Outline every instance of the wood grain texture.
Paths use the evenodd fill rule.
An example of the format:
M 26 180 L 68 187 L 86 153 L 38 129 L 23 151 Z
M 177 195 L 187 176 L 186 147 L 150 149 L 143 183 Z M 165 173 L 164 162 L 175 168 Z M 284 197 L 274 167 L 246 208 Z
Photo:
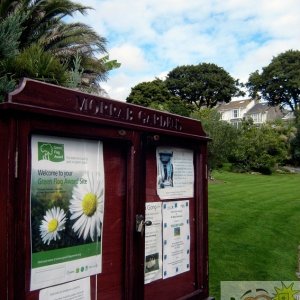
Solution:
M 103 230 L 103 273 L 91 277 L 91 299 L 133 300 L 140 299 L 204 299 L 208 297 L 207 196 L 207 137 L 198 121 L 148 109 L 39 82 L 33 80 L 25 79 L 17 90 L 8 95 L 6 102 L 0 104 L 0 159 L 1 163 L 0 174 L 0 264 L 2 268 L 0 275 L 0 299 L 12 300 L 16 299 L 35 300 L 39 298 L 39 291 L 29 292 L 31 263 L 30 195 L 31 157 L 30 141 L 33 134 L 99 140 L 103 141 L 105 177 L 105 206 Z M 154 282 L 144 286 L 144 238 L 135 231 L 135 215 L 145 213 L 145 202 L 160 201 L 156 191 L 156 163 L 155 150 L 157 146 L 180 147 L 194 150 L 195 185 L 194 197 L 190 199 L 191 237 L 191 270 L 171 278 Z

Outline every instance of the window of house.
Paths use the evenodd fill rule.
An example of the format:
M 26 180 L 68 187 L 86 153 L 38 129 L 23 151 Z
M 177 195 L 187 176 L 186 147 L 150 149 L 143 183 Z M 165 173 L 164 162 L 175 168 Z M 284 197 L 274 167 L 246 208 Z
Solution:
M 233 118 L 238 118 L 239 116 L 239 110 L 238 109 L 234 109 L 233 112 Z
M 253 122 L 257 123 L 258 121 L 258 115 L 256 114 L 252 114 L 251 117 L 253 121 Z
M 261 115 L 259 114 L 252 114 L 251 117 L 254 122 L 254 123 L 258 123 L 261 122 Z
M 237 121 L 231 121 L 231 125 L 236 128 L 240 128 L 240 126 L 241 122 Z

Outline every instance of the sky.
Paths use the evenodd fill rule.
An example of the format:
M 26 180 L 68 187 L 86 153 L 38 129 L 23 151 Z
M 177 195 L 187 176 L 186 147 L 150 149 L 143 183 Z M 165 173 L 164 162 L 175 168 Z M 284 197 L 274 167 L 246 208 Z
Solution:
M 80 21 L 91 26 L 96 32 L 107 39 L 107 47 L 110 59 L 116 59 L 122 64 L 120 68 L 110 72 L 108 81 L 100 84 L 107 92 L 110 98 L 125 101 L 132 88 L 139 83 L 165 77 L 175 67 L 183 65 L 195 65 L 201 63 L 213 63 L 223 68 L 234 78 L 243 82 L 247 81 L 249 74 L 269 64 L 273 57 L 289 49 L 300 50 L 300 0 L 85 0 L 84 4 L 93 8 L 86 16 L 76 15 L 72 21 Z

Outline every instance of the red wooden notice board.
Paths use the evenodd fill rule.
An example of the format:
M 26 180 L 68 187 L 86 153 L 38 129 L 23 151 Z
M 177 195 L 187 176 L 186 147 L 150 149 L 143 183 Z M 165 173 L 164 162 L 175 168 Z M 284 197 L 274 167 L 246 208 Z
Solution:
M 20 85 L 0 106 L 0 158 L 1 164 L 0 173 L 0 259 L 1 263 L 0 284 L 0 299 L 208 299 L 207 178 L 207 137 L 198 121 L 56 86 L 24 78 Z

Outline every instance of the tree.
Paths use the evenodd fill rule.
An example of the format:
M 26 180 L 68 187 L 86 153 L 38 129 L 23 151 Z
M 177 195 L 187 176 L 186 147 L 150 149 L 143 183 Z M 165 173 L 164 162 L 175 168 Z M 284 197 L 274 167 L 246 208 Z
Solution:
M 266 174 L 271 174 L 276 167 L 289 159 L 289 144 L 287 130 L 282 127 L 275 124 L 265 124 L 259 127 L 255 126 L 251 119 L 243 121 L 242 126 L 238 135 L 237 146 L 234 150 L 232 160 L 235 169 L 243 172 L 254 171 Z
M 300 122 L 298 122 L 297 127 L 297 131 L 294 138 L 292 139 L 291 144 L 291 159 L 293 164 L 297 166 L 300 166 Z
M 232 97 L 243 95 L 243 93 L 239 87 L 241 86 L 238 81 L 233 79 L 224 69 L 214 64 L 208 63 L 204 63 L 196 65 L 186 65 L 177 67 L 168 73 L 166 81 L 166 85 L 172 95 L 179 97 L 199 109 L 202 107 L 212 107 L 216 106 L 218 102 L 230 102 Z
M 220 167 L 226 162 L 228 162 L 231 157 L 236 146 L 237 137 L 238 131 L 235 127 L 224 121 L 220 120 L 220 115 L 215 109 L 203 108 L 200 110 L 196 111 L 191 114 L 191 117 L 200 120 L 202 124 L 205 131 L 212 140 L 208 143 L 208 163 L 210 169 L 215 169 Z
M 10 14 L 5 18 L 1 20 L 0 25 L 0 60 L 2 60 L 17 54 L 20 43 L 19 40 L 22 33 L 22 30 L 21 25 L 25 18 L 25 15 L 19 11 L 14 14 Z
M 11 77 L 12 75 L 9 71 L 4 68 L 3 64 L 7 62 L 7 60 L 17 55 L 19 46 L 19 39 L 21 35 L 22 31 L 21 24 L 25 17 L 23 13 L 18 11 L 14 14 L 10 14 L 4 19 L 0 19 L 0 81 L 0 102 L 2 101 L 5 94 L 13 90 L 17 83 L 15 79 Z M 5 9 L 2 1 L 0 4 L 0 16 L 1 14 L 1 9 Z M 5 43 L 2 41 L 6 41 Z
M 150 82 L 143 82 L 138 84 L 132 88 L 130 94 L 126 100 L 129 103 L 135 104 L 156 109 L 169 112 L 174 113 L 185 116 L 189 116 L 191 112 L 192 107 L 183 101 L 178 97 L 172 95 L 167 88 L 165 82 L 160 79 L 156 79 Z
M 300 102 L 300 51 L 296 50 L 289 50 L 273 58 L 270 64 L 262 69 L 260 74 L 258 70 L 249 75 L 248 83 L 246 84 L 252 97 L 260 97 L 264 99 L 272 106 L 280 105 L 282 108 L 288 106 L 295 114 L 296 118 L 299 118 Z
M 48 63 L 56 65 L 49 69 L 56 68 L 58 61 L 61 65 L 61 70 L 65 69 L 66 74 L 61 76 L 74 76 L 75 69 L 74 64 L 77 64 L 78 70 L 81 80 L 77 82 L 80 89 L 90 89 L 95 90 L 99 89 L 99 81 L 107 78 L 108 71 L 119 66 L 115 61 L 109 61 L 106 56 L 103 58 L 97 58 L 96 53 L 106 54 L 106 39 L 98 34 L 88 26 L 82 23 L 66 23 L 62 20 L 67 16 L 71 16 L 77 12 L 82 14 L 86 14 L 90 7 L 79 4 L 69 0 L 18 0 L 14 1 L 8 0 L 4 0 L 0 2 L 0 37 L 4 36 L 8 38 L 10 48 L 12 48 L 11 54 L 7 57 L 1 55 L 4 51 L 0 46 L 0 85 L 4 86 L 3 82 L 12 81 L 17 79 L 18 75 L 12 72 L 15 70 L 3 69 L 13 64 L 12 60 L 16 58 L 19 54 L 38 49 L 47 53 L 46 57 L 51 58 Z M 41 79 L 40 74 L 36 77 L 24 70 L 23 71 L 25 76 Z M 52 77 L 52 72 L 50 75 L 42 76 L 48 79 Z M 70 80 L 66 80 L 65 83 L 67 86 Z M 54 83 L 57 78 L 52 78 Z M 57 80 L 57 84 L 63 84 Z M 9 58 L 10 62 L 5 61 Z M 43 67 L 37 67 L 41 70 Z
M 39 80 L 47 82 L 67 86 L 69 76 L 65 66 L 60 63 L 59 59 L 54 56 L 49 52 L 44 50 L 37 44 L 33 44 L 27 48 L 26 48 L 19 53 L 19 55 L 10 58 L 3 62 L 1 67 L 2 71 L 9 70 L 15 77 L 19 78 L 26 77 L 35 78 Z

